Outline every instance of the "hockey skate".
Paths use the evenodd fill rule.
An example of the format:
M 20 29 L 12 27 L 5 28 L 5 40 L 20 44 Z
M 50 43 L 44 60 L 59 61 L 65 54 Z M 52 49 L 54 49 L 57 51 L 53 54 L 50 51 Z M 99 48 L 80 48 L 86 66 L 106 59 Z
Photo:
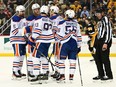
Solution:
M 73 81 L 73 78 L 74 76 L 75 75 L 71 74 L 70 73 L 69 78 L 70 83 L 74 82 Z
M 18 70 L 18 73 L 21 75 L 22 79 L 26 79 L 26 74 L 20 72 L 22 71 Z
M 40 75 L 34 76 L 33 79 L 32 79 L 29 81 L 33 83 L 31 83 L 32 85 L 37 84 L 42 84 L 41 80 L 42 80 L 43 75 L 41 73 Z
M 60 74 L 58 78 L 56 78 L 57 83 L 65 83 L 65 78 L 64 74 Z
M 44 80 L 48 80 L 48 74 L 43 74 L 42 78 L 40 79 Z
M 12 80 L 21 80 L 22 78 L 21 79 L 22 75 L 17 72 L 13 71 L 12 78 Z
M 41 79 L 43 80 L 43 82 L 47 84 L 48 82 L 48 78 L 49 80 L 48 76 L 49 76 L 47 72 L 45 75 L 44 73 Z
M 90 62 L 93 62 L 94 60 L 95 59 L 91 59 Z
M 55 79 L 58 77 L 59 77 L 60 73 L 59 74 L 56 70 L 55 73 L 50 76 Z
M 35 77 L 32 73 L 29 72 L 31 71 L 28 71 L 28 75 L 29 81 Z
M 28 73 L 29 78 L 30 77 L 34 77 L 34 75 L 29 72 Z

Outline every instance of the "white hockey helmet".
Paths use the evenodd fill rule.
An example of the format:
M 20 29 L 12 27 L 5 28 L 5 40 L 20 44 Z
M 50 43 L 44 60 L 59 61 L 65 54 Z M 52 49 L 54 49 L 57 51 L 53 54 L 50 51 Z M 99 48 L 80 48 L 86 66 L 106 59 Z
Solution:
M 59 12 L 59 8 L 56 6 L 51 6 L 50 8 L 50 12 L 51 11 L 55 13 L 58 13 Z
M 18 12 L 25 11 L 25 7 L 22 5 L 18 5 L 16 8 L 16 12 Z
M 36 3 L 32 5 L 32 10 L 39 8 L 40 8 L 40 5 L 37 3 Z
M 44 5 L 40 8 L 40 13 L 43 13 L 48 14 L 49 10 L 49 7 Z
M 75 16 L 75 12 L 72 10 L 68 10 L 65 12 L 65 16 L 67 16 L 69 18 L 73 18 Z

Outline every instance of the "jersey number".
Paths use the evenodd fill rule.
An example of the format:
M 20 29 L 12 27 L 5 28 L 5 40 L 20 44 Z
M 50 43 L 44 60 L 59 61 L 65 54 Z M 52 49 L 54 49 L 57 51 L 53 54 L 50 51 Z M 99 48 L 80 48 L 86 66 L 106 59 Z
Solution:
M 65 30 L 66 28 L 65 34 L 67 34 L 72 32 L 76 32 L 77 28 L 76 26 L 66 26 Z
M 52 24 L 44 23 L 44 30 L 48 30 L 52 28 Z

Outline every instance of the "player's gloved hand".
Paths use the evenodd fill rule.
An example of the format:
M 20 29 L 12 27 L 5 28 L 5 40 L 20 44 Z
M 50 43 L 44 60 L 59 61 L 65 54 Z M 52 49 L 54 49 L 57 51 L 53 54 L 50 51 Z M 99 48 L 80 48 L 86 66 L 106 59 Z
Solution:
M 29 45 L 31 46 L 35 46 L 35 39 L 30 36 L 28 42 Z
M 54 37 L 55 41 L 55 43 L 59 42 L 61 41 L 57 38 L 56 34 Z
M 28 41 L 29 36 L 30 38 L 31 33 L 26 33 L 24 36 L 25 40 Z
M 77 52 L 78 54 L 81 50 L 81 47 L 77 48 Z
M 89 47 L 90 52 L 94 51 L 93 50 L 93 47 Z
M 52 32 L 55 33 L 59 30 L 58 29 L 56 26 L 53 26 Z
M 27 36 L 31 34 L 32 32 L 32 27 L 30 26 L 26 26 L 28 27 L 23 27 L 22 30 L 22 36 Z

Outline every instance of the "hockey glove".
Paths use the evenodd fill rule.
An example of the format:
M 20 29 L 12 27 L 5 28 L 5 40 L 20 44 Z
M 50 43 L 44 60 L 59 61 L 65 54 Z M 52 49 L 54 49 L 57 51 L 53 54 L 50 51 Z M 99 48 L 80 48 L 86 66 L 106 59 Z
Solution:
M 26 33 L 24 36 L 25 40 L 28 41 L 29 36 L 30 38 L 31 33 Z
M 36 39 L 32 38 L 32 36 L 30 36 L 28 42 L 29 45 L 31 46 L 35 46 L 35 40 Z
M 22 36 L 25 36 L 25 34 L 29 33 L 27 34 L 32 33 L 32 26 L 26 26 L 28 27 L 23 27 L 22 30 Z
M 93 50 L 93 47 L 89 47 L 90 52 L 94 51 Z
M 77 48 L 77 52 L 78 54 L 81 50 L 81 47 Z

